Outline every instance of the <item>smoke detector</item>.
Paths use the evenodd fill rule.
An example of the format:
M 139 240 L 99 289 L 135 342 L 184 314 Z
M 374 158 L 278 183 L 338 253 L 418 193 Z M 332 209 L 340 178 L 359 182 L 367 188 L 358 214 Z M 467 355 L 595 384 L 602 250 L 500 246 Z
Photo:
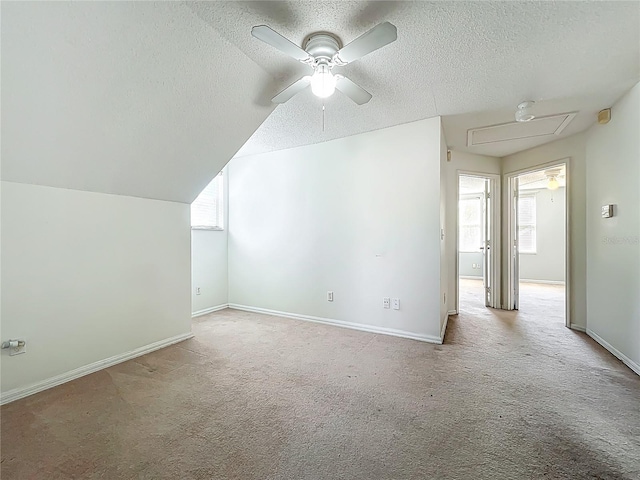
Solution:
M 535 115 L 531 113 L 531 108 L 535 102 L 533 101 L 524 101 L 518 105 L 515 115 L 515 120 L 518 122 L 528 122 L 534 119 Z

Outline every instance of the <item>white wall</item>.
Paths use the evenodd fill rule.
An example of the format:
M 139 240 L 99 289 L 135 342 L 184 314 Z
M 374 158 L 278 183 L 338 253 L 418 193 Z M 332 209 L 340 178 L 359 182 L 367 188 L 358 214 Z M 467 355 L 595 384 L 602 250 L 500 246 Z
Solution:
M 585 133 L 580 133 L 575 135 L 503 158 L 502 167 L 505 174 L 535 167 L 539 165 L 558 160 L 566 159 L 569 167 L 569 188 L 570 202 L 569 223 L 570 247 L 571 256 L 570 261 L 570 312 L 572 325 L 586 329 L 586 186 Z M 503 196 L 502 219 L 506 216 L 507 198 Z M 503 265 L 506 265 L 506 257 L 509 253 L 508 249 L 503 249 Z M 507 287 L 503 282 L 503 300 Z M 506 239 L 506 232 L 503 228 L 503 244 Z M 506 279 L 506 271 L 503 271 L 503 279 Z M 503 181 L 503 192 L 505 186 Z
M 519 271 L 521 280 L 565 281 L 565 188 L 561 187 L 554 191 L 545 189 L 530 191 L 522 190 L 521 193 L 530 193 L 536 195 L 536 254 L 525 253 L 520 255 Z
M 1 193 L 2 239 L 2 338 L 27 337 L 27 353 L 11 357 L 2 351 L 2 393 L 30 385 L 88 364 L 159 341 L 190 332 L 189 205 L 178 203 L 7 182 L 3 181 Z
M 638 84 L 614 106 L 610 123 L 603 125 L 594 125 L 587 133 L 586 153 L 587 169 L 587 294 L 588 332 L 594 334 L 635 365 L 636 372 L 640 374 L 640 143 L 640 84 Z M 600 213 L 601 205 L 615 204 L 614 218 L 602 219 Z
M 192 314 L 198 315 L 227 304 L 228 300 L 228 189 L 229 181 L 228 170 L 225 169 L 223 177 L 224 184 L 223 189 L 224 217 L 223 223 L 224 231 L 192 229 L 191 234 L 191 258 L 192 278 L 191 282 L 192 300 Z M 200 286 L 200 295 L 196 294 L 196 288 Z
M 227 250 L 227 230 L 222 231 L 206 230 L 192 230 L 191 238 L 192 270 L 191 288 L 192 292 L 192 314 L 196 315 L 204 313 L 214 308 L 228 303 L 228 273 Z M 196 293 L 198 286 L 201 294 Z
M 236 158 L 229 165 L 230 188 L 229 271 L 229 301 L 234 304 L 331 319 L 371 327 L 398 330 L 433 340 L 440 337 L 440 178 L 441 134 L 439 117 L 313 145 L 259 155 Z M 401 298 L 401 310 L 382 309 L 384 296 Z M 330 289 L 334 292 L 334 301 L 328 303 L 325 296 Z
M 450 213 L 447 218 L 447 249 L 448 281 L 449 285 L 448 308 L 451 311 L 455 311 L 457 307 L 454 293 L 456 288 L 456 278 L 458 274 L 456 270 L 456 257 L 457 247 L 456 242 L 457 218 L 456 211 L 458 203 L 458 171 L 477 173 L 494 174 L 500 174 L 501 170 L 501 158 L 486 156 L 459 151 L 451 150 L 451 161 L 447 163 L 447 203 Z
M 466 277 L 474 277 L 483 278 L 484 255 L 480 252 L 459 252 L 459 275 Z M 480 266 L 477 268 L 473 268 L 474 263 L 475 264 Z

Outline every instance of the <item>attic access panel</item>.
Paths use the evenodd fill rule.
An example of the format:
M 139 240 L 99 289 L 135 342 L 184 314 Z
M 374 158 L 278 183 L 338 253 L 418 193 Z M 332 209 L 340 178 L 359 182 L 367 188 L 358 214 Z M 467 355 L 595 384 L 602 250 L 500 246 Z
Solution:
M 467 146 L 469 147 L 489 144 L 513 140 L 523 139 L 551 135 L 559 135 L 564 129 L 573 119 L 577 112 L 567 113 L 536 118 L 528 122 L 513 122 L 491 126 L 475 128 L 468 130 Z

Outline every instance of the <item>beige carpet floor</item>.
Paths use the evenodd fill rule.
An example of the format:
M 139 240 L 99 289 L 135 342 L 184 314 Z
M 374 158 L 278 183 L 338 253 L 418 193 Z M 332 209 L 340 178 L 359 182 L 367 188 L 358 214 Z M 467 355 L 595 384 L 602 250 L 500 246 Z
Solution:
M 226 309 L 194 321 L 195 338 L 1 407 L 1 479 L 370 479 L 640 479 L 640 378 L 584 334 L 565 329 L 557 299 L 533 299 L 526 312 L 501 312 L 468 302 L 459 316 L 451 317 L 444 346 Z

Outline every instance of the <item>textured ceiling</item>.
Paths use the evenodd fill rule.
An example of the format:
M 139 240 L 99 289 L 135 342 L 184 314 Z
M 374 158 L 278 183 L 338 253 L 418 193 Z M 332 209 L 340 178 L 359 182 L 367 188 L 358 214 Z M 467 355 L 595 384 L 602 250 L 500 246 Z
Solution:
M 319 142 L 442 114 L 448 145 L 465 151 L 466 129 L 511 121 L 516 103 L 524 99 L 536 100 L 537 114 L 581 111 L 562 135 L 574 133 L 593 123 L 595 111 L 610 105 L 640 79 L 639 2 L 248 2 L 2 2 L 2 180 L 184 202 L 189 203 L 244 143 L 239 154 L 263 152 Z M 251 26 L 266 23 L 298 44 L 312 31 L 334 31 L 346 44 L 385 19 L 398 26 L 398 41 L 339 70 L 374 94 L 370 103 L 359 107 L 338 92 L 326 102 L 326 129 L 322 130 L 321 102 L 307 91 L 274 110 L 268 99 L 309 69 L 250 36 Z M 534 146 L 531 142 L 468 148 L 475 153 L 500 156 Z
M 346 44 L 378 23 L 387 20 L 398 26 L 398 40 L 376 52 L 339 70 L 373 94 L 373 99 L 365 106 L 357 106 L 338 92 L 326 102 L 326 127 L 322 132 L 321 101 L 306 91 L 275 110 L 240 151 L 239 155 L 269 151 L 314 143 L 438 115 L 452 118 L 444 121 L 448 144 L 455 148 L 466 149 L 466 129 L 511 121 L 516 105 L 524 99 L 536 100 L 541 111 L 555 113 L 568 109 L 582 112 L 562 134 L 567 135 L 585 128 L 594 121 L 593 113 L 609 105 L 640 79 L 639 2 L 349 2 L 258 2 L 191 2 L 188 7 L 277 79 L 270 92 L 271 96 L 311 70 L 250 36 L 250 30 L 253 25 L 267 24 L 299 45 L 309 33 L 322 30 L 335 32 Z M 467 151 L 499 156 L 534 146 L 536 141 L 473 148 Z M 536 140 L 543 143 L 556 138 Z
M 2 2 L 2 180 L 190 203 L 230 159 L 274 108 L 263 93 L 274 79 L 253 62 L 183 4 L 167 2 Z

